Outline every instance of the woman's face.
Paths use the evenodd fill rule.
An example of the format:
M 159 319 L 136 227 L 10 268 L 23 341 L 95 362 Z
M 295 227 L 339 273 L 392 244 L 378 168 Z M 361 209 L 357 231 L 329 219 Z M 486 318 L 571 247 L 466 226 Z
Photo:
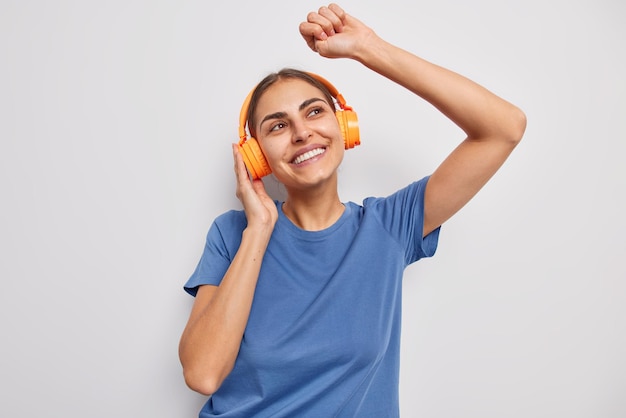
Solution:
M 311 84 L 299 79 L 288 79 L 279 81 L 267 89 L 260 98 L 256 110 L 256 136 L 275 177 L 289 189 L 294 188 L 300 189 L 320 185 L 329 180 L 336 180 L 337 169 L 343 159 L 344 143 L 335 113 L 335 109 L 328 104 L 322 92 Z

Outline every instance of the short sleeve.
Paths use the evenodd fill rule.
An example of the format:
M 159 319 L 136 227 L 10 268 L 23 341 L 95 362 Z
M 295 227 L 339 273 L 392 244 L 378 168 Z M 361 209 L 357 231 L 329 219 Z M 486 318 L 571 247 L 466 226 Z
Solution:
M 229 266 L 241 242 L 241 234 L 246 225 L 245 213 L 238 211 L 231 211 L 219 216 L 212 224 L 207 234 L 204 250 L 194 272 L 187 281 L 184 286 L 184 290 L 193 296 L 195 296 L 200 285 L 219 285 Z
M 425 257 L 430 257 L 434 255 L 437 249 L 440 226 L 423 238 L 424 210 L 424 195 L 429 176 L 415 182 L 385 198 L 368 198 L 363 204 L 375 209 L 383 226 L 396 241 L 405 248 L 405 261 L 407 265 Z

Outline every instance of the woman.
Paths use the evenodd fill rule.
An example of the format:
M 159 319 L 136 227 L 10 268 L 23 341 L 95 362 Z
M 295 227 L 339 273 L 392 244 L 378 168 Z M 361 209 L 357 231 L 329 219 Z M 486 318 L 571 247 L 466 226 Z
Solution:
M 275 177 L 284 185 L 288 195 L 284 202 L 275 202 L 266 194 L 261 179 L 250 179 L 238 144 L 233 147 L 238 196 L 245 210 L 232 211 L 218 217 L 211 227 L 202 259 L 185 287 L 196 299 L 179 345 L 186 383 L 194 390 L 210 396 L 199 416 L 250 417 L 394 417 L 399 415 L 398 390 L 402 272 L 408 264 L 435 253 L 440 226 L 472 198 L 503 163 L 521 139 L 525 128 L 525 116 L 519 109 L 462 76 L 432 64 L 381 39 L 373 30 L 337 6 L 332 4 L 308 15 L 298 29 L 310 48 L 325 58 L 351 58 L 406 88 L 431 103 L 466 133 L 467 137 L 432 174 L 385 198 L 367 198 L 362 205 L 341 202 L 337 189 L 337 171 L 345 150 L 345 139 L 325 88 L 290 70 L 262 81 L 248 108 L 247 123 Z

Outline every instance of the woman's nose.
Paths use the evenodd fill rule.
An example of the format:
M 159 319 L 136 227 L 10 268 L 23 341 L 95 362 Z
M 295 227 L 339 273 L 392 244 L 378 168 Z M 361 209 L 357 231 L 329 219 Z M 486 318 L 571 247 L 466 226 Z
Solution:
M 292 125 L 293 129 L 293 134 L 292 138 L 294 143 L 297 142 L 305 142 L 312 136 L 311 131 L 304 121 L 294 121 Z

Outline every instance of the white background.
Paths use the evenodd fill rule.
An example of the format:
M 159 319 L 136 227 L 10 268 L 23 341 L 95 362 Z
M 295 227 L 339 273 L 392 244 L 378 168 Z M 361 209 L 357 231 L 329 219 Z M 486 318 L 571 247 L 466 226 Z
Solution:
M 366 196 L 387 194 L 431 172 L 463 137 L 460 130 L 419 99 L 354 62 L 322 59 L 306 48 L 297 31 L 298 23 L 322 4 L 299 1 L 53 1 L 0 0 L 0 226 L 1 330 L 0 379 L 3 389 L 0 417 L 194 417 L 206 399 L 185 388 L 176 348 L 193 299 L 181 288 L 197 264 L 211 220 L 225 210 L 240 207 L 235 197 L 230 144 L 236 141 L 239 109 L 246 94 L 265 73 L 290 65 L 325 75 L 340 90 L 359 115 L 363 145 L 347 153 L 340 174 L 341 199 L 360 202 Z M 529 118 L 525 138 L 495 178 L 459 214 L 444 226 L 437 255 L 408 268 L 405 280 L 401 388 L 402 417 L 523 417 L 614 418 L 626 416 L 626 221 L 624 157 L 626 153 L 626 5 L 618 0 L 545 1 L 443 0 L 435 2 L 346 0 L 340 5 L 393 43 L 467 76 L 521 107 Z M 280 195 L 280 188 L 269 178 L 268 189 Z

